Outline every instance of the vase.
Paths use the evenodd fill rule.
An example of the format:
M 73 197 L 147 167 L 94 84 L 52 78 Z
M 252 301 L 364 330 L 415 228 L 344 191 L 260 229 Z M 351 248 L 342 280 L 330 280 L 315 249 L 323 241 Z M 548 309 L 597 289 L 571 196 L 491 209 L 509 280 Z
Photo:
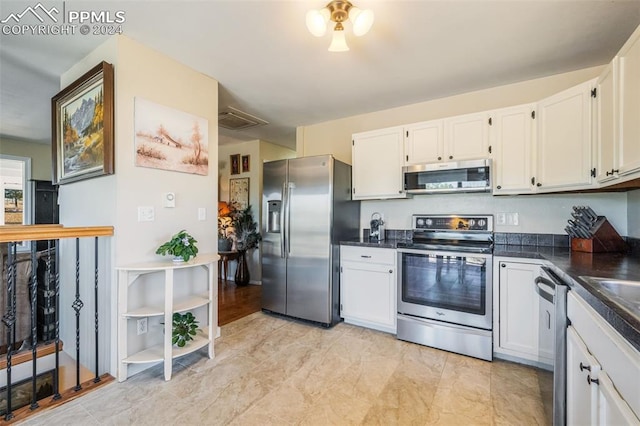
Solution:
M 231 251 L 232 246 L 232 242 L 230 239 L 226 238 L 219 238 L 218 241 L 218 252 L 224 252 Z
M 236 285 L 241 286 L 249 285 L 250 277 L 246 256 L 246 250 L 239 250 L 238 255 L 237 266 L 235 276 L 235 281 Z
M 172 260 L 172 261 L 177 263 L 178 262 L 184 262 L 184 258 L 181 256 L 174 256 Z

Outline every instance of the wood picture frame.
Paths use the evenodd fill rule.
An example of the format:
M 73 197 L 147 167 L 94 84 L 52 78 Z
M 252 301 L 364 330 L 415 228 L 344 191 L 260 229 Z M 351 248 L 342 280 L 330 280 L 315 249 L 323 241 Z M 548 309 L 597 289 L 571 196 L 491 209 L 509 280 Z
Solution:
M 250 170 L 250 155 L 244 155 L 243 154 L 241 164 L 242 162 L 242 171 L 243 173 L 251 171 Z
M 51 99 L 52 125 L 52 155 L 53 183 L 59 185 L 114 173 L 114 74 L 112 65 L 103 61 L 76 80 Z
M 232 154 L 234 155 L 230 155 L 230 173 L 231 175 L 235 175 L 240 174 L 240 154 Z
M 229 204 L 233 206 L 237 209 L 246 209 L 249 205 L 249 183 L 250 181 L 248 177 L 244 178 L 236 178 L 230 179 L 229 184 Z

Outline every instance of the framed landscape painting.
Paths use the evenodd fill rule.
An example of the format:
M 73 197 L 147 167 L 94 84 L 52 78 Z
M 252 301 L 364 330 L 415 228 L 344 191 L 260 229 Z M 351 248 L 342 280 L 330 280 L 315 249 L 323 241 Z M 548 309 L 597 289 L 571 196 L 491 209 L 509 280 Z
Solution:
M 113 66 L 106 62 L 101 62 L 52 98 L 52 161 L 54 184 L 63 184 L 104 175 L 113 174 L 114 164 L 114 79 Z

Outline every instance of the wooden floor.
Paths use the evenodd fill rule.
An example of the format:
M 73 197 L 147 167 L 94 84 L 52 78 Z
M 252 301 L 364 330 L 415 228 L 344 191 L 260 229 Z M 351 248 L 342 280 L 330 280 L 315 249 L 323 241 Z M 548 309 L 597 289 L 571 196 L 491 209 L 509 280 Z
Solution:
M 261 285 L 256 285 L 238 286 L 231 280 L 224 281 L 219 279 L 218 286 L 218 306 L 219 310 L 218 315 L 218 325 L 221 326 L 237 320 L 253 313 L 261 310 Z

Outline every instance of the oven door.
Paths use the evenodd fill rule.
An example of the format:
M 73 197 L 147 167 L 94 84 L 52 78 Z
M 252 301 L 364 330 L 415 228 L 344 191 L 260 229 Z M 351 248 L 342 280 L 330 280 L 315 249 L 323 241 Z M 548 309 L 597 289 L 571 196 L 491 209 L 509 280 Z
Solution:
M 487 254 L 407 249 L 398 249 L 398 313 L 490 330 L 492 329 L 492 254 Z

